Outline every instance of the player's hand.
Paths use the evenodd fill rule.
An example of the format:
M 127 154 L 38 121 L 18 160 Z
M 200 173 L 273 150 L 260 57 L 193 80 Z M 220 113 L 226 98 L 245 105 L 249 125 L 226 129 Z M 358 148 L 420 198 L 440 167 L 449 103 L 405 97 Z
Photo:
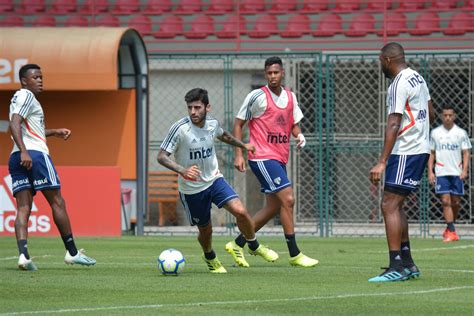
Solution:
M 31 157 L 27 151 L 23 151 L 25 152 L 21 152 L 20 157 L 20 165 L 29 170 L 32 168 L 32 161 Z
M 298 134 L 296 138 L 297 138 L 298 142 L 297 144 L 297 148 L 300 149 L 304 147 L 305 147 L 306 143 L 306 141 L 304 136 L 301 132 L 300 134 Z
M 431 185 L 434 185 L 436 181 L 436 178 L 434 173 L 433 172 L 429 172 L 428 175 L 428 180 Z
M 460 178 L 463 182 L 466 178 L 467 180 L 468 174 L 468 173 L 464 171 L 463 171 L 460 176 Z
M 241 172 L 245 172 L 246 171 L 245 162 L 243 156 L 238 155 L 240 156 L 236 156 L 234 160 L 234 166 L 237 170 Z
M 63 140 L 67 140 L 70 136 L 71 134 L 71 130 L 64 128 L 59 128 L 61 129 L 56 129 L 55 134 L 56 137 L 59 137 L 65 139 Z
M 194 165 L 190 167 L 185 169 L 181 174 L 185 179 L 195 181 L 199 179 L 201 174 L 201 172 L 198 166 L 196 165 Z
M 253 144 L 249 143 L 248 144 L 244 144 L 244 146 L 246 150 L 252 152 L 250 153 L 255 154 L 256 150 L 255 146 Z
M 385 169 L 385 164 L 379 162 L 378 164 L 373 167 L 370 171 L 369 176 L 369 180 L 374 184 L 378 184 L 380 181 L 383 173 Z

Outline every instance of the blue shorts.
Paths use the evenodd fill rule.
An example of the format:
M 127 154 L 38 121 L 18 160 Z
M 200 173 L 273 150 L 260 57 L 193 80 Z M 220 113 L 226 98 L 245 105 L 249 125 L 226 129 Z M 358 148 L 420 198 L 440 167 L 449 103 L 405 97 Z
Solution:
M 411 192 L 416 191 L 421 181 L 429 156 L 429 154 L 419 154 L 417 155 L 390 155 L 389 159 L 386 166 L 385 177 L 385 183 L 384 190 L 387 191 L 403 195 L 407 195 Z
M 202 227 L 207 226 L 211 219 L 211 204 L 214 203 L 218 208 L 222 208 L 228 201 L 239 197 L 223 177 L 220 177 L 215 180 L 211 186 L 201 192 L 194 194 L 185 194 L 180 192 L 180 199 L 187 213 L 190 223 L 192 226 L 196 225 Z
M 9 170 L 12 180 L 12 187 L 13 195 L 22 190 L 33 190 L 33 195 L 38 191 L 48 189 L 60 189 L 60 180 L 50 156 L 42 152 L 34 150 L 27 150 L 32 160 L 32 168 L 29 170 L 20 165 L 21 159 L 19 151 L 11 154 L 9 161 Z
M 436 178 L 435 193 L 438 194 L 447 194 L 463 196 L 464 194 L 464 184 L 460 177 L 458 176 L 441 176 Z
M 266 160 L 262 161 L 249 161 L 249 165 L 251 169 L 258 179 L 261 185 L 261 192 L 266 193 L 275 193 L 287 187 L 291 186 L 291 183 L 287 175 L 286 166 L 280 162 L 275 160 Z

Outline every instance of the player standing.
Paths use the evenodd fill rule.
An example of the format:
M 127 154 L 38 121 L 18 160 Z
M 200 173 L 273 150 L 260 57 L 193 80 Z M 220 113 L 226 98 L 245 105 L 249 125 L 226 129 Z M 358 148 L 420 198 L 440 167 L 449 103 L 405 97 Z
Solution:
M 443 234 L 443 242 L 450 242 L 460 240 L 455 230 L 454 223 L 458 216 L 461 198 L 464 194 L 464 185 L 463 181 L 468 177 L 471 144 L 467 132 L 454 123 L 456 117 L 454 109 L 451 105 L 443 106 L 442 117 L 442 125 L 432 130 L 431 135 L 431 154 L 428 163 L 428 174 L 430 183 L 435 185 L 435 193 L 441 197 L 443 212 L 447 227 Z
M 389 267 L 380 275 L 369 279 L 369 282 L 383 282 L 400 281 L 419 276 L 420 272 L 413 260 L 411 254 L 407 219 L 402 207 L 403 203 L 408 195 L 416 190 L 421 180 L 430 153 L 429 136 L 430 123 L 435 117 L 427 84 L 422 76 L 407 66 L 403 47 L 399 43 L 391 42 L 382 48 L 379 58 L 383 72 L 387 78 L 392 79 L 387 94 L 387 121 L 383 149 L 378 162 L 370 171 L 370 179 L 373 184 L 377 184 L 385 170 L 385 180 L 383 196 L 381 206 L 384 218 L 389 251 Z
M 65 128 L 55 129 L 45 129 L 43 109 L 36 98 L 43 90 L 43 77 L 40 67 L 35 64 L 27 64 L 20 68 L 19 75 L 22 88 L 15 93 L 11 101 L 9 115 L 11 132 L 14 145 L 9 161 L 9 170 L 12 180 L 13 193 L 17 203 L 17 215 L 15 221 L 15 230 L 19 253 L 18 267 L 23 270 L 35 271 L 37 268 L 30 258 L 27 245 L 28 229 L 28 222 L 31 212 L 33 198 L 37 191 L 41 191 L 51 207 L 54 221 L 59 230 L 66 249 L 66 254 L 64 260 L 66 264 L 94 265 L 96 260 L 85 255 L 82 249 L 78 251 L 73 238 L 72 231 L 64 200 L 61 194 L 59 178 L 49 154 L 49 150 L 46 141 L 46 137 L 55 136 L 66 140 L 70 137 L 71 131 Z
M 306 142 L 299 125 L 303 115 L 293 92 L 282 87 L 284 72 L 282 60 L 278 57 L 270 57 L 264 63 L 264 73 L 268 84 L 262 88 L 254 90 L 247 95 L 242 106 L 235 119 L 233 132 L 235 137 L 241 141 L 243 127 L 249 120 L 250 142 L 256 146 L 256 153 L 248 152 L 249 165 L 261 184 L 261 191 L 266 195 L 266 205 L 253 216 L 256 231 L 263 227 L 270 219 L 279 213 L 290 256 L 289 263 L 294 266 L 311 267 L 317 264 L 318 260 L 308 257 L 299 250 L 296 241 L 294 227 L 293 211 L 295 200 L 291 183 L 287 176 L 286 165 L 289 158 L 290 140 L 292 135 L 298 140 L 297 148 L 304 147 Z M 243 248 L 246 242 L 244 236 L 240 235 L 235 240 L 226 244 L 226 249 L 241 266 L 249 266 L 243 255 Z M 237 147 L 234 165 L 241 172 L 245 172 L 245 163 L 241 149 Z
M 252 253 L 260 256 L 269 261 L 274 261 L 278 258 L 278 254 L 272 250 L 260 245 L 255 236 L 254 225 L 249 214 L 236 193 L 225 180 L 219 170 L 214 144 L 216 138 L 230 145 L 254 152 L 256 148 L 251 144 L 245 144 L 235 138 L 228 132 L 223 130 L 217 120 L 207 115 L 211 108 L 207 91 L 198 87 L 189 91 L 185 96 L 189 116 L 177 121 L 170 129 L 168 134 L 162 144 L 158 157 L 159 163 L 179 174 L 178 183 L 181 201 L 187 213 L 191 225 L 196 225 L 199 231 L 198 240 L 203 250 L 203 259 L 212 273 L 223 273 L 227 272 L 217 257 L 212 245 L 211 202 L 219 208 L 223 207 L 236 217 L 237 225 L 248 243 Z M 169 157 L 174 154 L 175 162 Z

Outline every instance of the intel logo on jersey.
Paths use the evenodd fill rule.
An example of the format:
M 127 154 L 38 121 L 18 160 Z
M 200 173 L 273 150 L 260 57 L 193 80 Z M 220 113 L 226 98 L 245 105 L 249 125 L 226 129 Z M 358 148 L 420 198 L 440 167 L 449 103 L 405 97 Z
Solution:
M 274 143 L 278 144 L 285 143 L 289 143 L 290 139 L 287 135 L 283 135 L 280 133 L 269 132 L 267 136 L 267 142 L 270 143 Z
M 441 144 L 441 150 L 455 151 L 459 150 L 459 145 L 457 144 L 452 144 L 446 143 L 448 144 Z
M 191 160 L 208 158 L 211 157 L 211 156 L 213 152 L 212 148 L 202 148 L 198 149 L 194 149 L 190 150 L 189 155 L 190 153 L 189 159 Z
M 412 180 L 414 179 L 408 178 L 410 179 L 405 179 L 403 182 L 403 183 L 408 185 L 415 186 L 419 185 L 420 181 Z

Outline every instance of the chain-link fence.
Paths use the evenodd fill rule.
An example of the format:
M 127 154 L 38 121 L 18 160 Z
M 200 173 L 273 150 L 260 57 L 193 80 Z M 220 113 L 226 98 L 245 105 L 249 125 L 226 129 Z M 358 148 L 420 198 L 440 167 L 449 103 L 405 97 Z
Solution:
M 383 187 L 370 184 L 367 173 L 376 162 L 381 150 L 386 119 L 385 101 L 388 82 L 381 72 L 377 54 L 279 53 L 284 62 L 285 74 L 285 84 L 295 92 L 305 117 L 301 125 L 308 142 L 304 150 L 299 151 L 292 147 L 288 170 L 296 194 L 295 221 L 298 232 L 324 236 L 337 235 L 384 235 L 380 203 Z M 197 86 L 209 90 L 212 115 L 216 117 L 227 130 L 232 130 L 233 120 L 245 97 L 252 90 L 266 84 L 263 74 L 264 60 L 274 54 L 222 54 L 165 55 L 151 55 L 150 64 L 150 170 L 163 170 L 156 161 L 159 146 L 172 124 L 187 113 L 184 96 L 187 91 Z M 473 135 L 473 69 L 474 53 L 444 54 L 425 53 L 407 55 L 410 66 L 420 72 L 427 80 L 435 107 L 439 110 L 446 101 L 455 106 L 458 117 L 457 124 L 468 131 L 471 139 Z M 440 234 L 443 221 L 442 208 L 439 199 L 424 179 L 418 192 L 407 199 L 404 207 L 410 223 L 419 223 L 419 230 L 415 230 L 419 235 Z M 233 148 L 221 143 L 217 147 L 220 169 L 239 194 L 250 213 L 254 213 L 264 205 L 264 197 L 259 191 L 259 183 L 250 171 L 244 174 L 235 171 L 233 167 Z M 473 222 L 472 210 L 474 191 L 471 168 L 470 176 L 465 184 L 466 188 L 458 223 L 469 224 Z M 215 209 L 212 214 L 214 227 L 224 227 L 226 231 L 233 231 L 234 219 L 221 210 Z M 188 226 L 181 205 L 177 202 L 178 221 L 168 224 Z M 157 205 L 150 205 L 150 225 L 156 224 Z M 267 227 L 270 232 L 273 226 L 279 231 L 279 221 L 276 217 Z M 442 124 L 438 118 L 436 125 Z

